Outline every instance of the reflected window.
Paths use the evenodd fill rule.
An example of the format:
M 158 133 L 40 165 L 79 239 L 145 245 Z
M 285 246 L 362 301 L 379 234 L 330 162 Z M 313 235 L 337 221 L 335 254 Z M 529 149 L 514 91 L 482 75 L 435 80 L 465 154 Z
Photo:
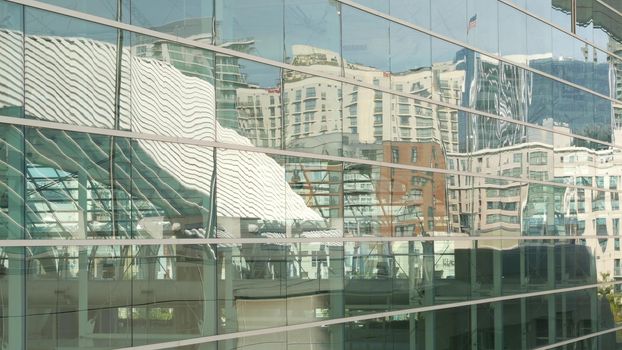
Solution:
M 543 165 L 547 164 L 547 153 L 545 152 L 533 152 L 529 153 L 529 164 L 534 165 Z
M 620 209 L 619 193 L 615 192 L 611 192 L 611 204 L 612 208 L 611 209 L 615 211 Z
M 392 162 L 394 163 L 398 163 L 399 161 L 399 149 L 397 147 L 393 147 L 392 150 Z
M 609 179 L 609 188 L 612 189 L 616 189 L 618 188 L 619 176 L 611 176 Z
M 427 183 L 428 179 L 424 177 L 418 176 L 413 176 L 411 179 L 411 184 L 414 186 L 423 186 Z
M 596 186 L 599 188 L 604 188 L 604 176 L 596 176 Z
M 582 176 L 576 178 L 576 185 L 583 186 L 592 186 L 592 177 L 588 177 Z

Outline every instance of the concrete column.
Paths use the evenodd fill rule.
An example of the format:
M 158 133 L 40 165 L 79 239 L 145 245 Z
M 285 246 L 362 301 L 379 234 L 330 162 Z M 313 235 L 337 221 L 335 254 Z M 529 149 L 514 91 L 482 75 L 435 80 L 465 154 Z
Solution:
M 25 167 L 24 156 L 24 140 L 23 129 L 15 127 L 7 127 L 6 140 L 8 145 L 7 150 L 7 161 L 9 165 L 7 171 L 8 193 L 8 211 L 9 219 L 7 223 L 8 239 L 25 239 L 24 222 L 25 205 L 24 200 L 25 181 L 24 174 Z M 26 290 L 25 249 L 20 247 L 6 249 L 8 265 L 8 349 L 24 349 L 26 336 L 25 332 Z
M 330 256 L 329 282 L 330 296 L 330 308 L 331 318 L 339 318 L 345 316 L 344 279 L 344 246 L 340 247 L 331 247 L 329 252 Z M 345 349 L 345 344 L 344 325 L 342 324 L 330 326 L 330 336 L 331 350 L 338 350 Z
M 568 334 L 567 333 L 567 294 L 562 292 L 561 299 L 562 297 L 561 303 L 561 307 L 562 327 L 561 332 L 562 330 L 562 339 L 567 339 Z M 566 251 L 567 247 L 565 241 L 561 246 L 561 257 L 560 255 L 561 263 L 561 281 L 562 287 L 567 287 L 567 281 L 566 274 L 567 276 L 566 259 Z
M 408 250 L 409 256 L 408 266 L 409 270 L 408 272 L 409 280 L 409 304 L 411 308 L 419 305 L 420 297 L 418 291 L 419 286 L 417 284 L 417 270 L 415 266 L 419 257 L 415 248 L 415 242 L 409 241 L 409 246 Z M 417 325 L 416 314 L 409 314 L 409 350 L 416 350 L 417 347 L 416 342 Z
M 599 305 L 597 291 L 596 289 L 589 289 L 590 297 L 590 314 L 592 322 L 591 323 L 591 332 L 593 333 L 599 331 Z M 594 276 L 594 282 L 596 282 L 598 278 L 595 258 L 590 260 L 590 276 Z M 598 350 L 598 342 L 597 338 L 594 338 L 590 341 L 592 350 Z M 596 256 L 596 252 L 592 252 L 592 256 L 595 257 Z M 600 249 L 598 245 L 593 249 Z
M 504 319 L 503 314 L 503 302 L 497 302 L 493 304 L 494 324 L 494 350 L 503 350 L 503 323 Z M 502 251 L 498 249 L 493 249 L 493 296 L 501 296 L 502 292 Z
M 224 255 L 224 260 L 225 278 L 224 282 L 225 286 L 224 308 L 224 312 L 227 323 L 229 325 L 233 328 L 237 329 L 237 314 L 234 301 L 230 296 L 233 296 L 233 288 L 236 277 L 234 273 L 232 254 L 231 248 L 226 248 Z M 236 339 L 224 341 L 226 349 L 235 349 Z
M 476 276 L 477 272 L 477 252 L 478 242 L 473 240 L 470 252 L 469 264 L 470 274 L 469 272 L 470 280 L 470 284 L 471 298 L 474 299 L 479 297 L 479 292 L 477 284 L 477 280 Z M 471 319 L 470 329 L 471 337 L 471 349 L 475 350 L 479 349 L 478 342 L 478 319 L 477 306 L 472 304 L 470 317 Z
M 79 334 L 79 343 L 80 347 L 93 346 L 93 342 L 86 337 L 91 333 L 91 328 L 88 317 L 88 311 L 89 307 L 88 298 L 88 260 L 87 247 L 80 247 L 79 254 L 79 270 L 78 274 L 79 294 L 78 306 L 79 312 L 78 316 Z
M 203 313 L 201 334 L 204 336 L 215 335 L 218 333 L 219 319 L 219 313 L 217 293 L 218 289 L 217 258 L 217 244 L 204 245 L 203 265 L 202 270 L 202 285 Z M 215 225 L 215 201 L 212 193 L 204 197 L 203 204 L 203 225 L 206 231 L 206 237 L 214 237 L 216 232 Z M 199 346 L 200 350 L 216 350 L 218 346 L 217 342 L 210 342 Z M 212 174 L 214 181 L 216 174 Z
M 8 305 L 8 349 L 25 349 L 25 314 L 26 304 L 25 306 L 26 297 L 25 293 L 24 248 L 11 248 L 6 250 L 8 251 Z
M 331 317 L 345 317 L 345 248 L 345 243 L 339 247 L 330 247 L 330 267 L 328 271 L 329 280 Z M 344 232 L 344 197 L 343 186 L 344 180 L 343 176 L 344 172 L 343 165 L 341 164 L 335 167 L 339 172 L 340 183 L 337 185 L 330 184 L 331 193 L 337 193 L 339 205 L 338 212 L 335 218 L 331 218 L 332 227 L 339 229 L 340 232 Z M 330 329 L 330 334 L 331 350 L 340 350 L 345 349 L 345 324 L 334 325 Z M 333 216 L 333 212 L 331 208 L 331 216 Z
M 214 253 L 211 246 L 206 246 L 203 261 L 202 287 L 203 311 L 202 327 L 201 332 L 203 336 L 215 335 L 218 331 L 218 314 L 217 285 L 218 280 L 217 275 L 216 260 L 213 256 Z M 216 341 L 200 345 L 200 350 L 217 350 L 217 345 Z
M 520 309 L 521 331 L 521 349 L 526 350 L 527 348 L 527 321 L 526 302 L 525 298 L 520 298 Z M 522 244 L 519 249 L 520 273 L 520 284 L 521 290 L 526 290 L 527 286 L 526 263 L 525 252 L 525 248 Z
M 470 308 L 470 326 L 471 340 L 471 344 L 470 346 L 471 350 L 478 350 L 478 314 L 477 305 L 471 305 Z
M 79 287 L 78 309 L 79 347 L 85 347 L 94 345 L 86 337 L 90 332 L 90 325 L 88 321 L 88 260 L 87 247 L 79 247 L 79 260 L 78 283 Z M 79 216 L 79 237 L 83 239 L 87 237 L 88 202 L 88 179 L 87 175 L 84 171 L 80 171 L 78 175 L 78 194 Z
M 550 344 L 555 343 L 556 339 L 556 295 L 552 294 L 547 297 L 548 303 L 548 343 Z M 549 243 L 547 246 L 547 289 L 552 290 L 555 286 L 555 256 L 554 243 Z
M 423 250 L 424 281 L 423 279 L 424 287 L 424 305 L 433 305 L 434 301 L 434 241 L 422 242 Z M 436 331 L 435 318 L 435 312 L 425 312 L 425 350 L 435 350 L 435 335 Z
M 521 349 L 526 350 L 527 348 L 527 311 L 526 302 L 525 298 L 521 298 L 520 303 L 520 309 L 521 331 Z

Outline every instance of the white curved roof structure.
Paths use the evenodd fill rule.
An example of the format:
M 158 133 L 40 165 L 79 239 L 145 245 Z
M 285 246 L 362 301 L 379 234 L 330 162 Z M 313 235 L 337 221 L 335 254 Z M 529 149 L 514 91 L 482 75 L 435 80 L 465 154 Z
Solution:
M 89 39 L 39 36 L 25 36 L 25 67 L 26 115 L 48 121 L 113 129 L 115 112 L 116 49 L 114 45 Z M 215 90 L 213 85 L 204 80 L 185 75 L 169 64 L 160 61 L 133 56 L 129 47 L 122 51 L 122 73 L 119 100 L 120 128 L 134 132 L 191 138 L 199 140 L 218 140 L 224 143 L 252 145 L 250 141 L 233 130 L 221 127 L 215 117 Z M 304 220 L 321 220 L 321 216 L 305 205 L 303 199 L 292 190 L 285 180 L 285 169 L 269 156 L 260 153 L 218 149 L 216 162 L 217 178 L 217 216 L 258 218 L 269 220 L 299 219 Z M 171 178 L 188 189 L 211 195 L 212 179 L 214 167 L 211 149 L 192 145 L 136 140 L 143 153 L 152 158 L 158 168 L 153 171 Z M 21 106 L 22 82 L 22 33 L 2 31 L 0 35 L 0 80 L 6 83 L 0 96 L 0 107 Z

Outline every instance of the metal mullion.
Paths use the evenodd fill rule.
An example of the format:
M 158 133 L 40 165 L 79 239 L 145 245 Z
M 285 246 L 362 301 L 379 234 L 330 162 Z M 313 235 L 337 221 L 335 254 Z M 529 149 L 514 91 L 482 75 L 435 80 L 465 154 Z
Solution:
M 576 0 L 571 0 L 571 32 L 576 35 L 576 28 L 577 10 L 577 5 Z
M 70 131 L 112 136 L 119 136 L 127 138 L 195 145 L 204 147 L 243 151 L 257 153 L 305 158 L 313 158 L 317 160 L 335 161 L 363 165 L 380 166 L 380 167 L 429 172 L 453 175 L 470 176 L 480 178 L 487 178 L 508 181 L 520 184 L 537 184 L 557 187 L 582 189 L 601 192 L 610 192 L 617 193 L 619 190 L 571 184 L 566 184 L 548 181 L 512 177 L 478 173 L 474 172 L 464 172 L 439 168 L 434 168 L 356 158 L 318 154 L 304 152 L 234 144 L 170 136 L 156 135 L 125 131 L 73 125 L 37 120 L 0 116 L 0 123 Z
M 138 246 L 147 245 L 181 245 L 230 244 L 262 244 L 267 242 L 287 244 L 300 243 L 317 243 L 320 238 L 294 237 L 276 237 L 272 238 L 190 238 L 186 239 L 164 238 L 146 238 L 124 239 L 120 238 L 110 239 L 79 239 L 59 240 L 39 239 L 35 240 L 25 239 L 12 239 L 0 241 L 0 247 L 44 247 L 52 245 L 61 246 L 81 246 L 102 245 L 115 246 L 134 245 Z M 436 236 L 376 236 L 346 237 L 321 237 L 322 242 L 340 243 L 355 242 L 395 242 L 460 241 L 465 242 L 494 240 L 505 241 L 566 241 L 594 239 L 603 239 L 603 236 L 594 235 L 568 236 L 540 235 L 542 236 L 464 236 L 438 235 Z

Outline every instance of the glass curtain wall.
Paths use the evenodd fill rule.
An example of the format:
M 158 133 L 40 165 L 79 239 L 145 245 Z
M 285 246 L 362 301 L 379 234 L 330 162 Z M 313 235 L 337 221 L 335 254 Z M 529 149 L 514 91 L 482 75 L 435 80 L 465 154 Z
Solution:
M 622 349 L 622 271 L 620 190 L 622 167 L 622 8 L 612 0 L 190 0 L 42 1 L 0 0 L 0 349 L 314 349 Z

